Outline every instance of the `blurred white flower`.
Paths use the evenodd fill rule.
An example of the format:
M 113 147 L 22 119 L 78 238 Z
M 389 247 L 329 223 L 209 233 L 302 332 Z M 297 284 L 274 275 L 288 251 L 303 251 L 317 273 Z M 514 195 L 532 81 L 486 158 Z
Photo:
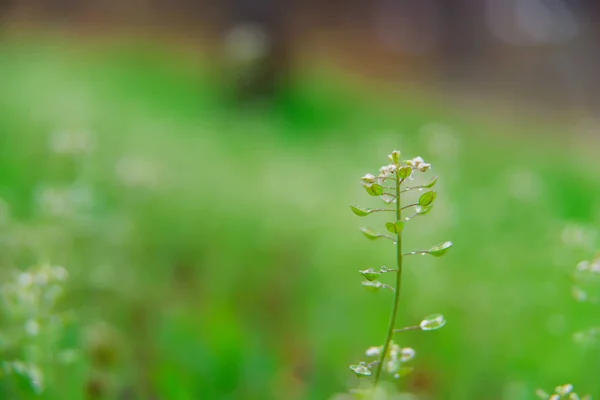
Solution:
M 25 330 L 29 336 L 34 336 L 38 335 L 40 329 L 39 324 L 36 320 L 32 319 L 30 319 L 26 322 L 25 326 Z
M 400 360 L 403 362 L 407 362 L 411 360 L 415 357 L 416 353 L 415 350 L 409 347 L 404 347 L 406 348 L 402 348 L 401 352 L 401 356 Z
M 155 188 L 159 182 L 159 172 L 158 167 L 156 164 L 144 159 L 131 156 L 127 156 L 117 162 L 115 169 L 118 179 L 124 184 L 128 186 L 134 187 Z
M 73 155 L 89 153 L 94 151 L 96 143 L 93 135 L 88 131 L 58 131 L 51 134 L 50 139 L 50 147 L 53 152 L 60 154 L 66 154 Z
M 413 168 L 417 169 L 422 172 L 425 172 L 431 168 L 431 164 L 430 163 L 426 163 L 422 157 L 416 157 L 411 160 L 408 161 L 408 165 L 412 166 Z
M 369 348 L 368 348 L 366 352 L 366 355 L 371 357 L 378 356 L 381 354 L 382 348 L 381 346 L 373 346 Z

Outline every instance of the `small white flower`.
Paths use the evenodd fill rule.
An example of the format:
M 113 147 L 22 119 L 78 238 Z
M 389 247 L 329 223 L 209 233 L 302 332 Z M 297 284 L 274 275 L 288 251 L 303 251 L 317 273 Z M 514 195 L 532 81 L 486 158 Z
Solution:
M 374 183 L 376 178 L 375 176 L 369 173 L 365 175 L 360 179 L 364 182 L 367 183 Z
M 589 268 L 590 264 L 589 261 L 582 261 L 578 263 L 576 268 L 580 271 L 585 271 Z
M 38 322 L 32 319 L 31 319 L 26 322 L 25 326 L 25 330 L 29 336 L 36 336 L 39 332 L 40 327 L 39 326 Z
M 425 172 L 431 168 L 431 164 L 425 162 L 423 158 L 421 157 L 416 157 L 411 160 L 408 161 L 408 165 L 409 165 L 421 171 L 421 172 Z
M 28 272 L 24 272 L 24 273 L 19 274 L 18 279 L 19 285 L 23 287 L 25 287 L 29 286 L 33 283 L 34 279 L 33 275 L 32 274 Z
M 387 177 L 394 173 L 395 172 L 395 168 L 392 170 L 390 167 L 390 165 L 385 165 L 387 166 L 382 166 L 379 171 L 380 171 L 380 173 L 379 177 Z
M 46 269 L 41 269 L 43 270 L 39 271 L 34 275 L 35 283 L 40 286 L 44 286 L 48 283 L 50 279 Z
M 566 385 L 558 386 L 555 389 L 556 394 L 561 395 L 561 396 L 564 395 L 570 394 L 573 390 L 573 385 L 571 384 L 564 384 Z
M 382 348 L 381 346 L 373 346 L 369 348 L 368 348 L 366 352 L 366 355 L 372 357 L 378 356 L 381 354 Z
M 549 396 L 545 391 L 541 389 L 537 389 L 535 393 L 540 398 L 546 400 L 550 397 Z
M 402 348 L 401 352 L 401 356 L 400 360 L 403 362 L 407 362 L 411 360 L 415 357 L 416 353 L 415 350 L 409 347 L 405 347 L 407 348 Z
M 68 275 L 67 271 L 64 267 L 60 266 L 53 266 L 52 269 L 52 274 L 55 279 L 59 281 L 63 281 L 67 279 Z
M 399 360 L 395 359 L 392 359 L 386 363 L 386 369 L 388 373 L 393 374 L 397 373 L 400 368 L 400 364 Z

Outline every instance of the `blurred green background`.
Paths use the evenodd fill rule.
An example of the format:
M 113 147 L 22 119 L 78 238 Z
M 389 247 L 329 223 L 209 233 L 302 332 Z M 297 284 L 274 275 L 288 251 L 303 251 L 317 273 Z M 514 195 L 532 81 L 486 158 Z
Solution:
M 317 57 L 305 61 L 285 86 L 260 101 L 239 100 L 228 77 L 238 69 L 221 67 L 212 54 L 133 34 L 87 39 L 52 29 L 26 28 L 5 35 L 0 45 L 0 324 L 0 399 L 332 399 L 359 384 L 347 366 L 364 359 L 364 350 L 383 341 L 393 298 L 390 292 L 372 293 L 361 287 L 359 269 L 393 264 L 394 250 L 388 243 L 368 242 L 358 231 L 362 225 L 381 228 L 383 218 L 355 218 L 347 205 L 380 206 L 361 189 L 359 177 L 386 164 L 390 150 L 400 149 L 405 157 L 424 156 L 440 179 L 435 211 L 406 226 L 406 248 L 417 249 L 450 239 L 455 247 L 443 258 L 408 258 L 399 317 L 401 325 L 413 325 L 433 312 L 445 314 L 448 324 L 438 332 L 403 332 L 396 341 L 417 351 L 413 373 L 393 384 L 420 399 L 534 399 L 538 387 L 550 391 L 558 384 L 572 383 L 580 394 L 600 395 L 600 352 L 589 329 L 599 326 L 598 285 L 573 281 L 577 263 L 595 258 L 598 247 L 600 147 L 594 133 L 583 133 L 572 117 L 582 110 L 517 112 L 464 91 L 444 95 L 421 82 L 398 85 L 358 76 Z

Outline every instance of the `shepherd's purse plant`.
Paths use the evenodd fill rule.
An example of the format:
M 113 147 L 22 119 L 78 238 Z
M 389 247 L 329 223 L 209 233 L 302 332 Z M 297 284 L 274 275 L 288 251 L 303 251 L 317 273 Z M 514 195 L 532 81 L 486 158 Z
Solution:
M 448 241 L 433 246 L 428 249 L 403 252 L 403 234 L 406 224 L 414 218 L 426 215 L 431 211 L 438 192 L 429 189 L 433 188 L 438 180 L 437 176 L 422 184 L 414 184 L 416 174 L 428 172 L 432 166 L 420 157 L 402 161 L 400 151 L 394 150 L 389 156 L 389 164 L 381 167 L 378 175 L 367 174 L 361 178 L 362 184 L 368 194 L 380 198 L 387 205 L 383 208 L 367 208 L 354 205 L 349 206 L 354 214 L 362 218 L 375 213 L 389 214 L 393 218 L 384 225 L 388 233 L 381 233 L 370 228 L 362 227 L 362 233 L 370 240 L 382 239 L 389 240 L 394 244 L 396 252 L 396 265 L 393 269 L 383 266 L 378 269 L 370 268 L 359 271 L 365 279 L 363 286 L 374 291 L 389 290 L 394 292 L 391 316 L 382 345 L 367 348 L 366 357 L 372 357 L 373 361 L 363 361 L 350 367 L 358 377 L 372 377 L 372 387 L 377 388 L 383 371 L 398 379 L 413 370 L 405 364 L 414 358 L 416 352 L 410 347 L 403 348 L 394 342 L 393 338 L 396 333 L 411 330 L 431 331 L 443 327 L 446 322 L 442 314 L 434 314 L 426 317 L 417 325 L 397 329 L 397 316 L 401 297 L 402 273 L 406 257 L 416 255 L 429 255 L 439 257 L 445 254 L 453 244 Z M 387 274 L 396 275 L 393 284 L 384 283 L 380 279 Z M 403 199 L 412 197 L 416 200 L 403 203 Z M 414 193 L 421 194 L 416 197 Z

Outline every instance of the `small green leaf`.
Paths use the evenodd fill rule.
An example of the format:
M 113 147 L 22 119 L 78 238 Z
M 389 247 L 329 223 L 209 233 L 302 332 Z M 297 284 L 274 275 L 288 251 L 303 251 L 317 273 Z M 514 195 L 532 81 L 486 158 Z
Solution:
M 436 176 L 427 183 L 428 184 L 423 185 L 424 188 L 432 188 L 437 182 L 439 178 L 439 177 Z
M 387 222 L 385 225 L 386 229 L 390 232 L 392 233 L 396 233 L 395 230 L 395 224 L 392 222 Z
M 365 188 L 368 194 L 370 194 L 372 196 L 381 196 L 384 192 L 384 190 L 382 186 L 378 184 L 371 184 L 369 185 L 365 185 Z
M 394 223 L 393 222 L 389 222 L 385 225 L 387 230 L 392 233 L 397 234 L 401 233 L 404 227 L 404 222 L 402 221 L 398 221 Z
M 371 376 L 372 374 L 371 370 L 370 370 L 368 365 L 364 362 L 360 362 L 359 364 L 355 365 L 350 365 L 350 369 L 359 377 L 364 377 Z
M 363 207 L 350 205 L 350 207 L 353 213 L 358 216 L 366 216 L 370 214 L 371 210 Z
M 361 283 L 363 287 L 364 287 L 374 292 L 377 292 L 384 287 L 384 284 L 380 282 L 375 280 L 376 281 L 364 281 Z
M 441 243 L 434 246 L 429 249 L 428 252 L 432 255 L 438 257 L 442 256 L 452 247 L 453 243 L 449 241 L 448 241 Z
M 369 281 L 375 281 L 381 274 L 381 273 L 372 268 L 370 268 L 366 270 L 360 270 L 359 272 Z
M 406 179 L 407 178 L 411 175 L 412 171 L 412 167 L 408 166 L 404 166 L 400 168 L 399 168 L 397 172 L 398 176 L 402 179 Z
M 440 314 L 433 314 L 428 316 L 423 319 L 420 324 L 420 328 L 425 331 L 437 330 L 443 327 L 446 323 L 444 316 Z
M 401 233 L 403 231 L 405 224 L 405 222 L 403 221 L 397 221 L 395 225 L 396 233 Z
M 362 233 L 368 238 L 373 240 L 378 238 L 382 235 L 372 229 L 364 227 L 362 228 L 361 229 Z
M 432 210 L 433 206 L 434 205 L 431 205 L 427 206 L 418 206 L 416 209 L 416 213 L 419 215 L 425 215 L 429 213 Z
M 433 191 L 431 191 L 424 193 L 419 199 L 418 204 L 422 206 L 427 206 L 431 205 L 437 196 L 437 192 Z

